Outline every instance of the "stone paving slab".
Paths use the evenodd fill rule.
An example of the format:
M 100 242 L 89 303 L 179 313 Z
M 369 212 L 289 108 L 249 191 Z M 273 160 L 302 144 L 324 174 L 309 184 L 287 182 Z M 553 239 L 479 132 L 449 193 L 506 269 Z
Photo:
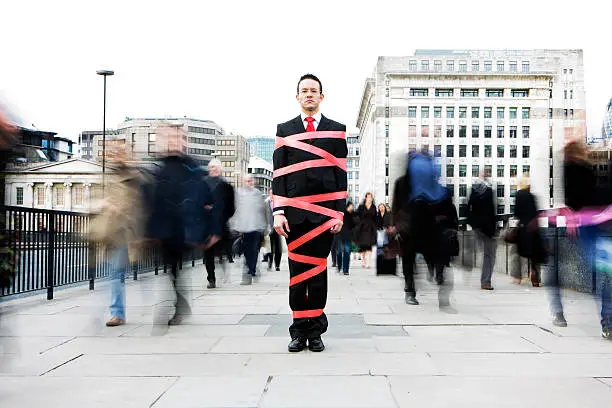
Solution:
M 169 327 L 162 324 L 158 325 L 142 325 L 125 332 L 122 336 L 127 337 L 137 337 L 160 336 L 160 335 L 177 338 L 188 338 L 223 337 L 227 336 L 234 337 L 253 337 L 265 335 L 270 326 L 266 325 L 188 325 L 175 326 Z

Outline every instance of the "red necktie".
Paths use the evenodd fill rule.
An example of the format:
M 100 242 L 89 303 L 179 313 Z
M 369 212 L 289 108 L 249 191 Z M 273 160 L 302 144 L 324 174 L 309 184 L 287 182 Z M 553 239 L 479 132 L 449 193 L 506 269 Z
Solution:
M 314 132 L 315 130 L 314 125 L 313 123 L 315 119 L 313 117 L 309 116 L 304 119 L 308 122 L 307 123 L 306 132 Z

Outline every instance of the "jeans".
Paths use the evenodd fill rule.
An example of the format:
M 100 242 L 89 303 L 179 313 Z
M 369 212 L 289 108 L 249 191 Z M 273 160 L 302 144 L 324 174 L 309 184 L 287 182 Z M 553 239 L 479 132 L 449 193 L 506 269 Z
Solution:
M 491 281 L 492 277 L 493 267 L 495 263 L 495 251 L 496 251 L 494 238 L 489 237 L 477 229 L 476 232 L 478 238 L 481 243 L 483 251 L 483 258 L 481 278 L 481 285 L 491 285 Z
M 601 325 L 603 330 L 612 329 L 612 262 L 609 257 L 612 253 L 612 238 L 607 232 L 605 236 L 601 235 L 597 238 L 595 243 L 596 253 L 595 257 L 596 275 L 598 286 L 599 299 L 601 304 Z
M 251 232 L 245 232 L 243 235 L 243 242 L 244 254 L 248 272 L 247 273 L 252 276 L 256 276 L 256 267 L 259 253 L 259 249 L 261 245 L 261 233 L 258 231 L 253 231 Z
M 344 274 L 348 274 L 349 272 L 350 261 L 351 249 L 351 240 L 342 240 L 338 242 L 336 256 L 337 263 L 336 264 L 339 271 L 341 269 Z
M 125 277 L 128 264 L 128 249 L 127 245 L 114 248 L 110 261 L 111 293 L 110 310 L 111 316 L 125 320 Z

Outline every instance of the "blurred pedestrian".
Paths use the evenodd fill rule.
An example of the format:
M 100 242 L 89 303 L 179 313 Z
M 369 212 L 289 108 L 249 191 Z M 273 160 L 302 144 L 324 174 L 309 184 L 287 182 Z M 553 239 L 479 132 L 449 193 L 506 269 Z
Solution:
M 361 254 L 362 267 L 369 268 L 371 263 L 372 248 L 376 245 L 376 238 L 377 212 L 372 193 L 367 192 L 362 203 L 360 204 L 355 213 L 356 219 L 356 226 L 354 230 L 353 240 L 357 245 Z
M 269 221 L 268 226 L 270 246 L 270 251 L 267 258 L 268 266 L 268 270 L 272 269 L 273 260 L 277 272 L 280 270 L 280 265 L 282 258 L 282 247 L 281 238 L 279 234 L 275 231 L 273 223 L 273 210 L 274 208 L 272 187 L 268 191 L 268 196 L 266 200 L 266 209 L 268 212 L 268 219 Z
M 231 236 L 228 225 L 228 222 L 235 212 L 235 198 L 234 189 L 222 176 L 222 163 L 217 159 L 212 159 L 208 165 L 209 173 L 206 179 L 207 184 L 213 195 L 214 201 L 214 205 L 219 207 L 216 213 L 220 215 L 221 234 L 220 240 L 205 251 L 205 261 L 208 283 L 207 288 L 211 289 L 216 287 L 215 265 L 215 257 L 218 257 L 220 265 L 223 265 L 223 258 L 224 252 L 227 256 L 227 248 L 232 246 L 227 242 L 231 240 Z M 229 272 L 225 270 L 225 277 L 227 278 Z
M 467 206 L 467 221 L 475 232 L 481 244 L 483 252 L 483 260 L 481 278 L 481 289 L 486 290 L 493 290 L 492 281 L 493 268 L 495 263 L 496 247 L 495 239 L 496 227 L 496 214 L 493 191 L 490 181 L 490 175 L 488 170 L 481 173 L 481 177 L 473 184 Z
M 251 285 L 256 274 L 257 263 L 261 246 L 263 233 L 265 232 L 268 224 L 266 206 L 261 192 L 254 187 L 254 179 L 249 175 L 243 176 L 243 187 L 239 188 L 236 195 L 236 212 L 234 216 L 230 221 L 232 229 L 242 234 L 242 243 L 246 266 L 246 271 L 243 275 L 241 285 Z
M 391 214 L 388 210 L 385 204 L 381 203 L 378 207 L 376 223 L 377 231 L 376 273 L 378 275 L 395 275 L 397 267 L 397 256 L 400 251 L 399 246 L 399 242 L 395 233 L 390 230 L 392 226 L 391 221 Z
M 336 251 L 336 265 L 338 273 L 342 273 L 345 275 L 349 275 L 350 260 L 353 231 L 355 227 L 354 212 L 354 207 L 352 203 L 348 202 L 344 211 L 344 222 L 342 230 L 337 234 L 338 238 L 338 243 Z

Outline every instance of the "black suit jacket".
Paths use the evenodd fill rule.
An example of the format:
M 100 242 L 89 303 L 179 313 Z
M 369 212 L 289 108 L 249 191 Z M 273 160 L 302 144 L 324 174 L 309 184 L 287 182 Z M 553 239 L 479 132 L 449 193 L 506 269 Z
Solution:
M 347 172 L 335 166 L 331 167 L 315 167 L 273 178 L 273 194 L 289 198 L 342 191 L 347 191 Z M 273 160 L 274 170 L 308 160 L 320 159 L 320 157 L 302 150 L 283 146 L 274 151 Z M 314 223 L 320 223 L 329 218 L 324 215 L 290 207 L 275 207 L 275 211 L 284 210 L 286 217 L 290 224 L 298 224 L 307 219 Z M 310 141 L 303 141 L 325 150 L 338 158 L 347 158 L 347 145 L 345 139 L 314 139 Z M 277 126 L 277 137 L 283 137 L 306 132 L 300 115 L 293 119 Z M 346 131 L 346 126 L 322 116 L 316 131 Z M 316 204 L 342 212 L 345 210 L 346 201 L 342 199 Z

